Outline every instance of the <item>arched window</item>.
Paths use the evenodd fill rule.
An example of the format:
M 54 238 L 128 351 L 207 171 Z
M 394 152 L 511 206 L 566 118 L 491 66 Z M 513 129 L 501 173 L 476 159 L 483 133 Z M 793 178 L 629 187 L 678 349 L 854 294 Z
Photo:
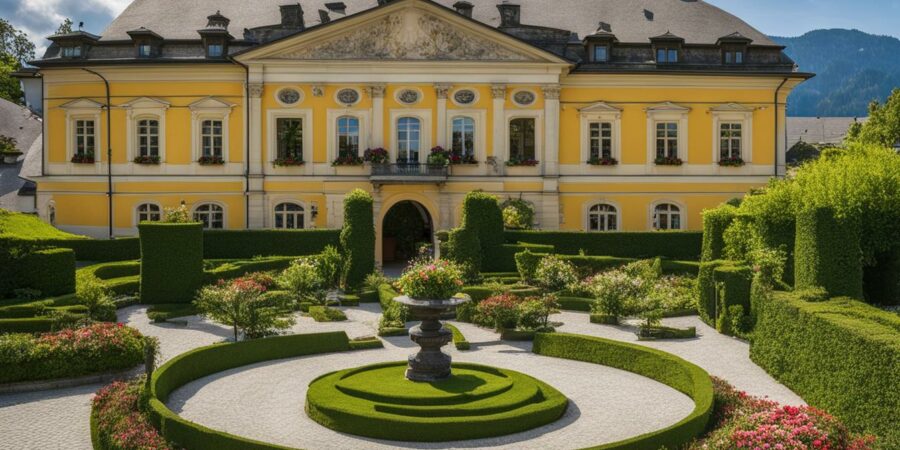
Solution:
M 350 116 L 342 116 L 337 119 L 337 130 L 338 152 L 338 157 L 359 156 L 359 148 L 360 126 L 358 118 Z
M 397 140 L 398 144 L 398 154 L 397 163 L 419 163 L 421 121 L 417 118 L 409 117 L 404 117 L 399 119 L 397 128 L 398 132 Z
M 199 205 L 195 208 L 193 216 L 194 220 L 202 223 L 204 229 L 224 229 L 224 211 L 222 207 L 215 204 L 207 203 Z
M 145 203 L 138 206 L 137 211 L 137 215 L 138 223 L 151 221 L 149 222 L 160 221 L 161 219 L 161 211 L 158 205 L 149 203 Z
M 159 157 L 159 121 L 151 119 L 142 119 L 137 122 L 138 151 L 140 156 L 151 157 Z
M 667 203 L 658 204 L 654 209 L 653 220 L 653 227 L 658 230 L 680 230 L 682 227 L 682 222 L 681 211 L 679 207 L 673 204 Z
M 274 224 L 276 229 L 303 229 L 305 226 L 305 211 L 303 207 L 294 203 L 280 203 L 275 208 L 275 219 Z
M 452 147 L 451 149 L 454 154 L 463 158 L 469 157 L 470 158 L 474 157 L 475 150 L 474 146 L 475 138 L 475 120 L 469 117 L 455 117 L 452 123 Z
M 588 225 L 589 231 L 616 231 L 618 222 L 618 211 L 614 206 L 607 204 L 596 204 L 589 209 Z

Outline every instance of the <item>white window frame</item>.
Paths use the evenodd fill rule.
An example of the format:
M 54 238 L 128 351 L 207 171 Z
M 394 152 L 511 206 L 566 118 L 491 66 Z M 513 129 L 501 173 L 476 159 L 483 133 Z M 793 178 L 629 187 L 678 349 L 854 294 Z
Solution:
M 447 121 L 446 125 L 447 133 L 447 150 L 451 152 L 452 148 L 453 124 L 454 119 L 464 117 L 472 119 L 475 125 L 474 136 L 475 150 L 474 155 L 476 160 L 480 162 L 486 161 L 487 135 L 486 111 L 473 109 L 449 109 L 447 115 Z
M 289 199 L 274 199 L 270 207 L 270 211 L 271 229 L 280 229 L 284 230 L 297 229 L 310 229 L 310 211 L 308 205 L 300 201 Z M 303 227 L 299 228 L 276 228 L 276 220 L 278 213 L 275 209 L 281 204 L 292 204 L 300 207 L 302 210 L 301 214 L 303 218 Z
M 420 137 L 419 164 L 425 164 L 430 151 L 433 147 L 432 140 L 432 109 L 399 109 L 390 111 L 391 128 L 389 152 L 391 156 L 391 161 L 396 162 L 399 154 L 398 129 L 398 123 L 400 118 L 416 118 L 420 120 Z
M 535 159 L 539 161 L 538 168 L 544 166 L 544 110 L 535 110 L 522 110 L 506 111 L 504 124 L 503 137 L 504 141 L 503 148 L 505 152 L 501 164 L 505 164 L 509 159 L 511 154 L 510 135 L 510 129 L 511 121 L 515 119 L 526 118 L 530 118 L 535 120 Z
M 127 162 L 131 163 L 140 153 L 139 149 L 138 128 L 138 121 L 147 119 L 157 120 L 159 124 L 159 156 L 161 164 L 165 162 L 166 148 L 166 116 L 170 103 L 162 100 L 147 97 L 143 97 L 131 101 L 121 106 L 126 109 L 126 146 Z
M 709 109 L 713 120 L 713 129 L 712 158 L 713 164 L 718 164 L 721 158 L 720 124 L 725 123 L 740 123 L 742 126 L 742 142 L 741 157 L 746 164 L 752 163 L 753 147 L 753 118 L 754 108 L 735 103 L 730 103 Z
M 665 231 L 681 231 L 688 230 L 687 213 L 687 207 L 682 203 L 677 201 L 666 199 L 658 200 L 651 203 L 648 213 L 648 229 L 655 231 L 663 231 L 658 229 L 657 229 L 654 217 L 657 207 L 664 204 L 670 204 L 679 208 L 680 224 L 680 228 L 676 230 L 672 230 L 671 228 L 664 230 Z
M 688 136 L 689 125 L 688 118 L 691 109 L 687 107 L 668 102 L 662 104 L 656 105 L 646 108 L 647 120 L 647 166 L 655 166 L 656 154 L 656 129 L 657 123 L 670 122 L 676 122 L 678 125 L 678 156 L 684 164 L 688 164 L 690 150 L 688 146 L 689 141 Z
M 158 203 L 153 201 L 142 201 L 137 204 L 134 209 L 134 215 L 133 220 L 135 227 L 141 223 L 140 217 L 141 213 L 140 208 L 145 205 L 156 206 L 159 210 L 160 220 L 162 220 L 165 214 L 164 208 Z
M 359 121 L 359 156 L 363 157 L 364 151 L 372 146 L 370 126 L 371 120 L 371 111 L 368 109 L 362 109 L 340 108 L 340 109 L 327 109 L 327 144 L 328 162 L 329 164 L 337 158 L 339 152 L 337 135 L 338 129 L 337 124 L 337 120 L 342 117 L 348 116 L 357 118 Z
M 214 230 L 221 229 L 223 230 L 228 228 L 227 223 L 228 225 L 227 219 L 228 219 L 226 206 L 224 204 L 217 201 L 199 201 L 192 207 L 191 212 L 191 219 L 193 219 L 201 206 L 208 205 L 214 205 L 220 207 L 222 210 L 222 228 L 211 228 L 203 227 L 204 230 Z
M 66 103 L 60 107 L 66 111 L 66 163 L 68 163 L 76 153 L 75 149 L 76 141 L 75 137 L 77 120 L 94 120 L 94 138 L 95 142 L 94 159 L 94 163 L 99 163 L 104 156 L 105 150 L 105 133 L 104 125 L 101 121 L 102 112 L 105 108 L 102 104 L 91 100 L 83 98 Z
M 622 232 L 622 209 L 618 202 L 616 202 L 600 198 L 602 199 L 593 199 L 584 203 L 583 216 L 583 230 L 586 232 Z M 615 224 L 616 228 L 615 230 L 591 230 L 590 226 L 591 212 L 592 208 L 601 205 L 607 205 L 615 208 L 616 222 Z
M 223 123 L 223 140 L 222 157 L 226 164 L 230 161 L 230 118 L 232 110 L 236 105 L 213 97 L 208 97 L 188 105 L 191 111 L 192 121 L 192 161 L 195 165 L 202 155 L 202 122 L 206 120 L 221 120 Z
M 608 122 L 612 124 L 612 157 L 621 163 L 621 117 L 622 111 L 620 108 L 601 102 L 582 109 L 580 111 L 581 149 L 581 164 L 586 164 L 590 157 L 591 144 L 590 127 L 591 123 Z
M 273 163 L 277 158 L 278 140 L 277 119 L 282 119 L 286 118 L 295 119 L 301 119 L 303 126 L 303 156 L 305 164 L 299 168 L 293 167 L 287 167 L 281 169 L 290 169 L 302 171 L 305 174 L 311 174 L 313 170 L 314 132 L 313 114 L 312 109 L 284 108 L 280 109 L 271 109 L 267 111 L 266 124 L 267 131 L 266 136 L 266 159 L 268 163 L 265 169 L 267 171 L 274 168 Z

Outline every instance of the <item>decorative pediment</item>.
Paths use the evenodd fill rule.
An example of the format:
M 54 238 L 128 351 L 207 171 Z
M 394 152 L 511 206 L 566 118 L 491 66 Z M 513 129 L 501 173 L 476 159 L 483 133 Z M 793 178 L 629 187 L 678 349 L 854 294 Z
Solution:
M 130 101 L 121 105 L 122 108 L 129 109 L 168 109 L 170 103 L 163 100 L 149 97 L 142 97 Z
M 230 110 L 237 105 L 214 97 L 207 97 L 189 104 L 189 107 L 193 112 L 215 110 Z
M 668 112 L 673 113 L 687 113 L 691 111 L 691 108 L 670 102 L 666 102 L 652 106 L 646 108 L 646 112 L 651 113 L 664 113 Z
M 428 2 L 398 0 L 382 8 L 375 8 L 344 20 L 323 25 L 309 30 L 294 37 L 249 51 L 237 59 L 246 62 L 254 59 L 279 60 L 345 60 L 430 61 L 486 61 L 568 63 L 555 55 L 520 41 L 490 27 L 480 24 Z
M 749 113 L 754 111 L 754 108 L 743 105 L 736 103 L 729 103 L 717 106 L 709 109 L 712 112 L 734 112 Z
M 582 113 L 619 113 L 623 110 L 621 108 L 611 105 L 605 102 L 600 102 L 583 108 L 579 110 Z
M 96 110 L 104 108 L 104 104 L 85 98 L 81 98 L 65 103 L 59 107 L 66 110 Z

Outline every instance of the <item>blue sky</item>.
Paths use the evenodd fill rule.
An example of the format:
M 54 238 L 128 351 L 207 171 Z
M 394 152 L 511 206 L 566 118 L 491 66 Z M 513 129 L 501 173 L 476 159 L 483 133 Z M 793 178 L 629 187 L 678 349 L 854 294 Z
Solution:
M 740 17 L 766 34 L 784 36 L 798 36 L 812 29 L 825 28 L 855 28 L 870 33 L 891 35 L 900 38 L 900 0 L 706 0 Z M 13 25 L 29 34 L 38 46 L 40 55 L 47 43 L 45 37 L 52 34 L 65 17 L 71 18 L 75 23 L 84 22 L 86 31 L 101 33 L 110 21 L 129 4 L 131 0 L 0 0 L 0 17 L 10 21 Z

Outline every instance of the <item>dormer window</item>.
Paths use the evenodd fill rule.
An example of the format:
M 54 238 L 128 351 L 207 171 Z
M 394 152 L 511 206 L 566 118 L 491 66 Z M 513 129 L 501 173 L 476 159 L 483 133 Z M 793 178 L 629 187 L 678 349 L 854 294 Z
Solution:
M 657 54 L 656 61 L 658 64 L 663 63 L 678 63 L 678 50 L 674 48 L 667 48 L 663 47 L 661 48 L 657 48 Z
M 612 32 L 611 25 L 605 22 L 599 22 L 598 29 L 592 34 L 587 36 L 584 41 L 585 49 L 587 54 L 591 62 L 603 63 L 611 61 L 611 50 L 613 45 L 618 42 L 617 38 Z
M 724 52 L 724 64 L 744 64 L 744 52 L 741 50 L 729 50 L 727 48 Z
M 72 59 L 84 58 L 87 54 L 92 45 L 98 41 L 100 37 L 80 30 L 73 32 L 53 35 L 47 38 L 59 47 L 59 58 Z
M 197 31 L 201 36 L 204 45 L 206 49 L 206 58 L 222 58 L 226 56 L 227 52 L 227 45 L 233 38 L 228 31 L 230 20 L 217 11 L 215 14 L 207 17 L 208 20 L 207 27 Z M 282 7 L 283 12 L 285 7 Z
M 146 28 L 142 27 L 127 32 L 134 44 L 137 58 L 154 58 L 160 54 L 160 47 L 163 41 L 161 36 Z
M 684 39 L 670 32 L 666 32 L 665 34 L 650 38 L 654 51 L 655 59 L 656 64 L 673 64 L 678 63 L 681 56 L 680 51 L 684 43 Z
M 747 49 L 752 40 L 736 32 L 720 38 L 717 43 L 722 49 L 722 63 L 726 65 L 737 65 L 744 64 L 747 59 Z
M 211 58 L 218 58 L 224 56 L 224 45 L 220 43 L 210 43 L 207 48 L 207 56 Z
M 609 47 L 605 45 L 595 45 L 593 55 L 593 60 L 596 62 L 607 62 L 609 59 Z
M 61 54 L 63 58 L 80 58 L 82 55 L 82 46 L 67 46 L 61 48 Z
M 142 44 L 138 46 L 138 56 L 144 58 L 148 58 L 153 56 L 152 46 L 149 44 Z

